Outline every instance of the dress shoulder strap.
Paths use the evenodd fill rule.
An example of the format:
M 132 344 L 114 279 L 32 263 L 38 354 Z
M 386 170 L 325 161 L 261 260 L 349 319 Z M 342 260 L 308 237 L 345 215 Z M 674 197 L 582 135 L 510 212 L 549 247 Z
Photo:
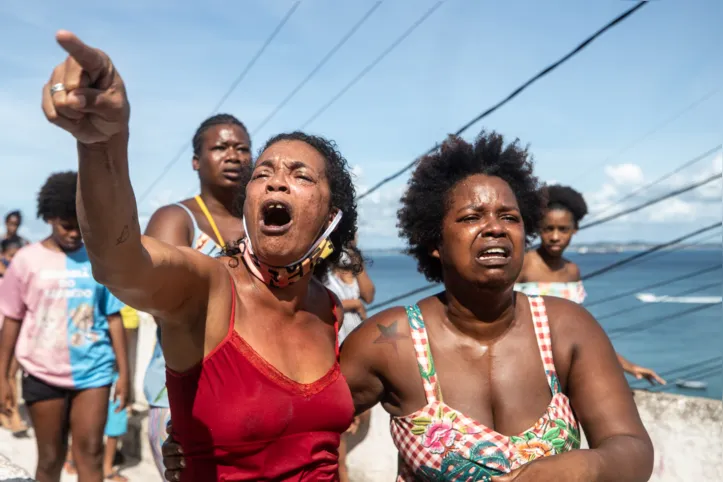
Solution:
M 217 243 L 221 248 L 225 248 L 225 243 L 216 224 L 214 219 L 200 195 L 198 195 L 194 198 L 210 225 L 217 239 Z
M 549 323 L 543 298 L 539 296 L 527 296 L 530 306 L 535 333 L 545 373 L 551 390 L 553 395 L 561 391 L 561 389 L 554 364 L 553 353 L 551 345 L 551 337 Z
M 441 389 L 438 382 L 436 370 L 422 314 L 417 304 L 405 307 L 419 370 L 423 382 L 426 398 L 428 403 L 432 403 L 436 401 L 442 401 Z
M 179 202 L 180 203 L 174 203 L 174 205 L 179 207 L 183 209 L 187 213 L 191 220 L 193 225 L 193 231 L 192 235 L 193 241 L 192 247 L 194 245 L 197 237 L 199 233 L 199 227 L 195 218 L 195 217 L 189 208 L 183 204 Z

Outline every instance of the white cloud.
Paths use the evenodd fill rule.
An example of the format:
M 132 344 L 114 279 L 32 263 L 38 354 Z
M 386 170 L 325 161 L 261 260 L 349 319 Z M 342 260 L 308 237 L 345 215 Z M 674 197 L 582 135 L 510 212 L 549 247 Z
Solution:
M 690 171 L 685 170 L 648 189 L 644 190 L 621 203 L 617 200 L 633 193 L 642 186 L 653 181 L 657 176 L 646 176 L 641 167 L 635 164 L 626 164 L 606 166 L 605 171 L 607 178 L 596 191 L 584 194 L 589 206 L 591 220 L 602 215 L 609 215 L 627 208 L 638 205 L 647 200 L 662 196 L 673 190 L 678 189 L 697 181 L 701 181 L 721 171 L 723 160 L 720 153 L 703 166 L 694 165 Z M 718 180 L 625 216 L 613 221 L 619 223 L 657 223 L 680 222 L 691 223 L 704 220 L 721 219 L 721 197 L 723 193 L 723 180 Z
M 400 204 L 400 199 L 405 188 L 405 184 L 393 184 L 384 186 L 358 202 L 360 245 L 376 248 L 380 247 L 384 248 L 401 245 L 397 234 L 396 217 Z M 358 166 L 352 166 L 352 172 L 354 176 L 355 186 L 357 194 L 362 194 L 371 187 L 364 182 L 363 170 Z
M 695 217 L 698 205 L 675 198 L 671 198 L 661 203 L 654 209 L 652 209 L 648 216 L 648 220 L 652 222 L 669 222 L 679 220 L 683 217 L 690 219 Z
M 642 184 L 644 178 L 642 170 L 639 165 L 627 163 L 625 164 L 613 165 L 605 167 L 605 173 L 616 185 L 638 185 Z

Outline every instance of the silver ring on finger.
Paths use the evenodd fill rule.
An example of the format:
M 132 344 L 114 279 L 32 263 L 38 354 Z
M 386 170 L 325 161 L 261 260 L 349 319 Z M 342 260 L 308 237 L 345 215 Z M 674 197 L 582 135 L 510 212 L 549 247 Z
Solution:
M 58 92 L 65 91 L 66 89 L 65 85 L 62 83 L 56 83 L 50 87 L 50 92 L 51 96 L 56 93 Z

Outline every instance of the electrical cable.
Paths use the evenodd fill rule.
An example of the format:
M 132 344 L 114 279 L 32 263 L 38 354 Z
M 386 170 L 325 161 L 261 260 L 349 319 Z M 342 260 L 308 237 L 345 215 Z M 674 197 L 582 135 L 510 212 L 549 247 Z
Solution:
M 681 374 L 695 373 L 701 370 L 706 370 L 718 366 L 717 364 L 723 363 L 723 357 L 718 356 L 681 366 L 659 373 L 662 379 L 667 379 L 673 376 L 688 376 Z M 643 380 L 636 380 L 631 383 L 631 387 L 639 389 L 650 388 L 648 384 Z M 637 386 L 632 384 L 643 384 Z
M 648 1 L 641 1 L 608 23 L 585 40 L 575 48 L 557 61 L 547 67 L 525 82 L 513 91 L 506 97 L 483 112 L 468 122 L 453 134 L 458 136 L 487 116 L 491 114 L 516 97 L 534 83 L 544 77 L 587 47 L 595 40 L 607 31 L 621 22 L 645 5 Z M 428 150 L 418 158 L 411 162 L 395 173 L 385 178 L 357 197 L 357 200 L 361 200 L 384 185 L 400 176 L 415 165 L 421 157 L 428 155 L 438 150 L 439 144 L 437 144 Z
M 303 130 L 336 102 L 349 90 L 364 77 L 380 62 L 399 45 L 443 4 L 447 0 L 443 0 L 437 2 L 428 10 L 413 24 L 387 48 L 369 64 L 365 67 L 348 83 L 336 94 L 301 125 L 300 130 Z
M 260 48 L 248 63 L 244 69 L 231 85 L 212 110 L 210 115 L 216 114 L 221 107 L 244 79 L 251 69 L 262 55 L 266 49 L 275 38 L 301 3 L 300 0 L 295 2 Z M 165 176 L 173 165 L 180 160 L 181 157 L 189 146 L 191 142 L 187 142 L 181 147 L 177 153 L 162 170 L 160 174 L 137 199 L 139 204 L 151 193 L 156 186 Z
M 432 283 L 423 287 L 419 287 L 384 301 L 375 304 L 368 308 L 369 311 L 381 308 L 407 297 L 442 285 L 438 283 Z M 651 252 L 659 251 L 657 256 L 662 256 L 686 247 L 686 245 L 677 244 L 680 241 L 674 240 L 674 241 L 654 246 Z M 615 300 L 633 293 L 638 292 L 642 289 L 648 289 L 660 286 L 664 284 L 657 284 L 637 289 L 634 291 L 614 295 L 610 297 L 597 300 L 585 305 L 587 307 L 595 305 L 603 302 Z M 691 277 L 721 268 L 718 265 L 698 272 L 693 273 L 669 280 L 670 283 Z M 631 264 L 635 264 L 639 260 L 645 256 L 636 256 L 629 258 L 628 264 L 615 266 L 618 268 Z M 708 227 L 685 236 L 679 239 L 683 240 L 709 230 Z M 664 250 L 662 249 L 675 244 L 675 248 Z M 646 258 L 648 261 L 657 257 L 653 255 Z M 714 233 L 714 236 L 720 236 L 720 233 Z M 609 268 L 610 266 L 603 268 L 604 269 Z
M 723 145 L 720 144 L 684 163 L 672 171 L 649 183 L 636 189 L 604 208 L 600 212 L 596 213 L 595 219 L 600 219 L 603 214 L 609 211 L 617 205 L 619 205 L 640 193 L 647 190 L 652 187 L 659 184 L 674 175 L 702 160 L 706 158 L 710 155 L 721 149 Z
M 606 303 L 612 301 L 638 293 L 642 291 L 664 286 L 687 279 L 693 278 L 712 271 L 720 270 L 722 266 L 713 266 L 701 270 L 697 270 L 691 273 L 675 277 L 664 281 L 658 282 L 621 293 L 595 300 L 584 305 L 587 308 L 603 303 Z
M 574 185 L 581 179 L 589 175 L 590 171 L 599 167 L 607 163 L 614 158 L 622 154 L 649 137 L 664 127 L 681 117 L 686 113 L 720 91 L 720 87 L 716 87 L 691 103 L 681 110 L 676 113 L 671 117 L 665 120 L 643 135 L 637 138 L 633 141 L 613 154 L 607 157 L 603 160 L 591 166 L 585 166 L 585 172 L 568 183 Z
M 723 369 L 721 366 L 713 366 L 707 369 L 694 372 L 681 374 L 676 377 L 679 379 L 695 379 L 699 380 L 710 377 L 714 375 L 719 375 Z M 647 390 L 652 391 L 662 391 L 671 390 L 678 385 L 674 383 L 669 383 L 666 385 L 660 385 L 651 387 Z
M 714 287 L 723 288 L 723 282 L 719 281 L 716 282 L 694 287 L 671 295 L 663 295 L 667 297 L 679 297 L 701 292 Z M 649 306 L 649 303 L 641 302 L 640 304 L 620 310 L 595 317 L 598 322 L 616 316 L 632 312 Z
M 682 316 L 712 308 L 721 306 L 721 302 L 717 302 L 698 306 L 669 315 L 664 317 L 648 319 L 634 324 L 607 331 L 608 336 L 611 339 L 621 336 L 648 330 L 648 329 L 659 326 L 665 323 Z
M 720 179 L 723 172 L 718 172 L 702 180 L 691 183 L 683 187 L 667 193 L 638 205 L 588 223 L 584 225 L 580 226 L 579 230 L 587 229 L 635 212 L 668 199 L 695 189 L 704 185 Z
M 337 43 L 321 60 L 311 71 L 257 126 L 256 126 L 251 135 L 255 137 L 258 132 L 301 90 L 342 47 L 372 15 L 382 3 L 381 0 L 374 3 L 370 9 L 355 23 L 349 31 L 347 31 Z
M 633 261 L 624 266 L 624 268 L 628 268 L 635 266 L 644 262 L 649 263 L 654 260 L 671 253 L 695 246 L 704 244 L 705 241 L 715 238 L 721 239 L 721 233 L 719 232 L 711 235 L 705 236 L 694 242 L 683 244 L 678 244 L 668 248 L 663 249 L 645 258 Z
M 642 258 L 662 249 L 669 246 L 677 244 L 689 238 L 716 228 L 721 226 L 722 222 L 717 222 L 710 225 L 699 229 L 668 242 L 656 245 L 646 250 L 623 259 L 606 266 L 581 277 L 583 281 L 593 278 L 629 263 L 634 260 Z
M 373 305 L 367 308 L 368 311 L 376 310 L 383 307 L 394 303 L 400 300 L 409 296 L 423 292 L 433 288 L 443 286 L 439 283 L 434 283 L 426 286 L 420 287 L 410 291 L 406 292 L 403 294 Z

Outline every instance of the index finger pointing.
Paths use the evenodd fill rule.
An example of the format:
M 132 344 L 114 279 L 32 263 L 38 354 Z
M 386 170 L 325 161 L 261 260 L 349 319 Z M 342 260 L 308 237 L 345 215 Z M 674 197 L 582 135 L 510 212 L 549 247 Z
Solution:
M 78 62 L 82 68 L 90 73 L 96 73 L 104 67 L 105 60 L 99 51 L 90 47 L 84 43 L 74 34 L 68 31 L 61 30 L 56 33 L 56 40 L 65 51 Z

